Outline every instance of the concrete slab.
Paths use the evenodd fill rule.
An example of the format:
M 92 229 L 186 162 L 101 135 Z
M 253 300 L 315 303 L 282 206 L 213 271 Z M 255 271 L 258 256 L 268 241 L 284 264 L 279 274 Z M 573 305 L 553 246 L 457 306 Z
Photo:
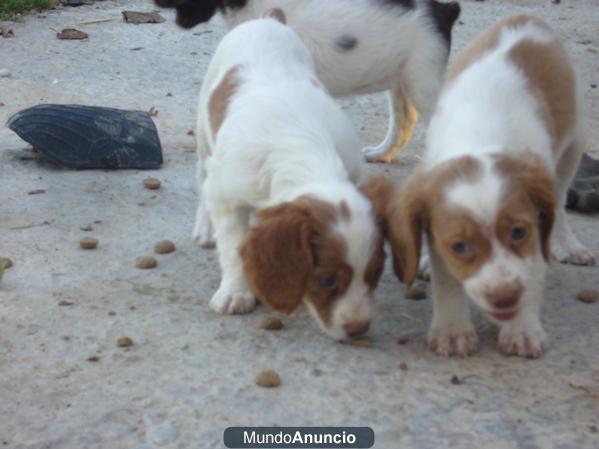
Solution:
M 504 357 L 495 350 L 496 329 L 478 316 L 475 323 L 482 338 L 482 351 L 467 360 L 438 358 L 426 348 L 425 335 L 431 316 L 431 301 L 404 301 L 402 287 L 387 268 L 378 293 L 379 313 L 370 333 L 371 347 L 362 348 L 330 341 L 304 311 L 283 319 L 285 328 L 277 332 L 262 331 L 258 323 L 273 312 L 262 306 L 248 316 L 216 316 L 206 305 L 219 280 L 215 252 L 198 249 L 190 240 L 195 204 L 193 169 L 195 162 L 193 137 L 186 134 L 193 127 L 196 98 L 206 65 L 224 29 L 218 20 L 188 32 L 175 28 L 170 12 L 163 12 L 167 23 L 135 26 L 123 23 L 119 12 L 124 9 L 152 10 L 150 1 L 110 1 L 28 15 L 22 23 L 10 24 L 17 37 L 0 40 L 0 69 L 10 70 L 11 78 L 0 78 L 0 123 L 19 110 L 41 102 L 76 103 L 159 111 L 156 121 L 164 147 L 165 167 L 156 171 L 70 171 L 30 159 L 25 144 L 6 128 L 0 128 L 0 254 L 15 261 L 0 284 L 0 446 L 8 448 L 222 448 L 222 430 L 231 425 L 371 426 L 376 431 L 376 448 L 591 448 L 599 446 L 599 304 L 584 304 L 574 300 L 577 290 L 599 286 L 599 269 L 552 265 L 548 279 L 543 319 L 550 341 L 547 354 L 539 361 Z M 500 17 L 515 12 L 533 13 L 549 21 L 561 34 L 578 68 L 585 91 L 590 143 L 599 139 L 599 91 L 591 86 L 599 81 L 598 1 L 581 0 L 553 5 L 550 0 L 489 0 L 485 2 L 463 1 L 461 23 L 455 28 L 454 47 L 459 50 L 478 31 Z M 382 139 L 386 125 L 384 96 L 376 95 L 343 101 L 367 142 Z M 424 140 L 421 127 L 399 163 L 370 166 L 371 173 L 385 172 L 399 181 L 411 170 Z M 137 256 L 151 255 L 154 243 L 165 238 L 175 241 L 178 251 L 159 257 L 156 270 L 137 270 L 133 264 Z M 599 256 L 598 217 L 571 216 L 579 237 Z M 256 372 L 275 368 L 283 378 L 281 387 L 269 391 L 253 385 Z M 90 34 L 87 41 L 58 41 L 55 32 L 74 25 Z M 80 250 L 78 240 L 89 235 L 100 239 L 95 251 Z M 147 175 L 161 179 L 162 189 L 150 192 L 141 185 Z M 129 348 L 116 347 L 116 339 L 129 335 L 136 344 Z M 113 18 L 115 20 L 80 26 L 82 20 Z M 46 193 L 28 195 L 38 188 Z M 408 341 L 398 346 L 398 336 Z

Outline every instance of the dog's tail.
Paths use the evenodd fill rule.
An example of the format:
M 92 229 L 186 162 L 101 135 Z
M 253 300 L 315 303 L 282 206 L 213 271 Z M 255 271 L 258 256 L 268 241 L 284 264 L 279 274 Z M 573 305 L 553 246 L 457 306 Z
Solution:
M 230 9 L 236 9 L 243 8 L 246 4 L 248 0 L 154 0 L 155 4 L 161 7 L 168 8 L 176 8 L 176 23 L 183 28 L 191 28 L 201 23 L 208 22 L 218 11 L 225 13 Z
M 436 0 L 430 0 L 429 5 L 429 12 L 439 32 L 449 48 L 451 45 L 451 37 L 453 25 L 460 15 L 461 10 L 460 5 L 456 2 L 440 2 Z
M 273 18 L 283 24 L 286 24 L 287 20 L 283 10 L 282 9 L 277 7 L 273 7 L 268 10 L 264 13 L 262 17 L 265 18 Z

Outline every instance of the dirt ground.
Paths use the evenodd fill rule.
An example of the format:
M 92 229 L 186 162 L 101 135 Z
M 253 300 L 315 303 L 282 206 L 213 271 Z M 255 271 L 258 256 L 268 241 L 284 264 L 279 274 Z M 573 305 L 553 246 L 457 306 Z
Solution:
M 165 165 L 157 171 L 72 171 L 30 159 L 27 145 L 6 127 L 0 127 L 0 254 L 15 261 L 0 283 L 0 447 L 10 449 L 67 448 L 222 448 L 222 431 L 229 426 L 371 426 L 376 432 L 375 448 L 595 448 L 599 446 L 599 304 L 584 304 L 574 299 L 578 290 L 599 286 L 599 268 L 551 265 L 542 320 L 550 339 L 547 354 L 537 361 L 502 356 L 495 347 L 497 330 L 480 316 L 474 320 L 482 341 L 481 351 L 467 360 L 438 358 L 426 348 L 425 334 L 431 318 L 431 301 L 403 300 L 403 289 L 388 267 L 377 294 L 379 313 L 370 331 L 371 344 L 368 349 L 331 341 L 304 310 L 283 319 L 284 329 L 273 333 L 259 329 L 259 322 L 273 313 L 263 306 L 247 316 L 217 316 L 206 305 L 220 278 L 215 253 L 195 246 L 190 239 L 196 199 L 194 185 L 194 139 L 186 133 L 194 126 L 195 102 L 205 68 L 224 29 L 218 19 L 187 32 L 175 27 L 172 13 L 163 11 L 166 23 L 134 26 L 121 21 L 121 9 L 152 10 L 151 1 L 110 1 L 31 14 L 18 23 L 0 23 L 13 29 L 15 38 L 0 38 L 0 69 L 10 70 L 12 76 L 0 79 L 0 124 L 14 113 L 35 103 L 74 103 L 159 111 L 156 121 L 164 149 Z M 599 151 L 599 1 L 501 0 L 461 1 L 462 17 L 454 32 L 454 52 L 483 28 L 508 13 L 523 12 L 538 15 L 558 29 L 576 64 L 586 96 L 590 150 Z M 381 94 L 343 101 L 367 143 L 382 139 L 387 124 L 384 98 Z M 384 172 L 400 182 L 414 165 L 424 140 L 421 126 L 398 163 L 370 166 L 371 173 Z M 599 256 L 599 216 L 570 216 L 581 240 Z M 137 256 L 151 255 L 154 243 L 165 238 L 176 242 L 177 252 L 157 257 L 159 265 L 155 270 L 137 270 L 133 264 Z M 282 384 L 278 389 L 261 389 L 253 383 L 257 371 L 273 368 L 281 374 Z M 90 34 L 86 41 L 59 41 L 55 32 L 72 25 Z M 88 235 L 100 241 L 95 251 L 81 251 L 77 242 Z M 161 190 L 144 190 L 142 180 L 149 175 L 162 180 Z M 134 346 L 120 349 L 115 342 L 121 335 L 133 338 Z M 80 21 L 113 18 L 105 22 L 81 26 Z M 46 193 L 29 195 L 39 188 Z

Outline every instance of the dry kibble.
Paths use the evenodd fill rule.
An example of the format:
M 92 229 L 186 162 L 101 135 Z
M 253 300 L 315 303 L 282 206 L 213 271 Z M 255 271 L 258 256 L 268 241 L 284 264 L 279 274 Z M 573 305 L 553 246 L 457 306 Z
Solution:
M 89 250 L 96 249 L 98 245 L 98 239 L 91 237 L 88 237 L 81 239 L 79 243 L 81 248 L 87 250 Z
M 129 337 L 125 336 L 117 339 L 117 346 L 120 347 L 130 347 L 134 345 L 134 343 L 132 339 Z
M 146 257 L 141 257 L 137 258 L 135 264 L 137 268 L 144 269 L 150 269 L 155 268 L 158 264 L 157 260 L 153 257 L 149 256 L 144 256 Z
M 354 346 L 363 347 L 370 347 L 370 340 L 366 337 L 360 337 L 352 339 L 352 343 Z
M 283 324 L 281 320 L 275 317 L 268 317 L 264 319 L 261 322 L 259 327 L 265 330 L 278 330 L 282 328 Z
M 256 375 L 255 379 L 255 383 L 260 386 L 266 388 L 275 388 L 281 385 L 281 381 L 280 377 L 276 371 L 272 370 L 268 370 L 260 372 Z
M 174 252 L 176 249 L 175 244 L 171 241 L 167 240 L 163 240 L 155 244 L 154 248 L 154 252 L 158 254 L 166 254 Z
M 149 177 L 145 179 L 144 178 L 143 183 L 144 187 L 151 190 L 155 190 L 161 188 L 161 181 L 155 178 Z
M 401 364 L 400 362 L 399 368 L 404 371 L 408 370 L 408 364 L 404 362 L 402 362 Z
M 419 283 L 413 283 L 405 292 L 405 298 L 413 300 L 421 300 L 426 298 L 426 285 Z
M 4 269 L 7 269 L 13 266 L 13 263 L 11 259 L 7 257 L 0 257 L 0 263 L 3 262 L 4 262 Z
M 599 299 L 599 291 L 593 289 L 589 289 L 587 290 L 583 290 L 579 292 L 576 296 L 577 300 L 578 300 L 585 303 L 593 303 L 598 301 Z

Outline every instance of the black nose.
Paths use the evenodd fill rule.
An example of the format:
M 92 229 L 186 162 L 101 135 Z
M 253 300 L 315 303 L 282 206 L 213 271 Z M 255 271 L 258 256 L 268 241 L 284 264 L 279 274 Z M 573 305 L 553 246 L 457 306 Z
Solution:
M 354 337 L 365 333 L 368 331 L 370 322 L 368 321 L 355 321 L 344 324 L 344 328 L 349 337 Z

